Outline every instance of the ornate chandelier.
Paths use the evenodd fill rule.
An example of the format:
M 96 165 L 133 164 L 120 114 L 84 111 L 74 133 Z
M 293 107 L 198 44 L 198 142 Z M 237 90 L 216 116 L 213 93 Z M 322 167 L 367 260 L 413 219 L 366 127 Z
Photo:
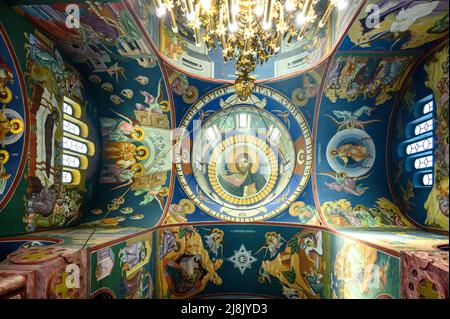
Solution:
M 178 24 L 182 19 L 185 25 L 192 30 L 197 47 L 204 43 L 210 49 L 220 46 L 224 62 L 236 60 L 237 81 L 246 93 L 241 92 L 243 96 L 248 94 L 250 87 L 250 94 L 256 78 L 249 76 L 258 64 L 262 65 L 271 57 L 279 51 L 283 39 L 288 44 L 296 40 L 301 40 L 307 27 L 312 24 L 317 23 L 319 28 L 323 27 L 330 17 L 334 7 L 341 9 L 345 8 L 349 0 L 329 0 L 324 11 L 319 17 L 315 9 L 316 5 L 323 0 L 154 0 L 156 7 L 156 15 L 160 18 L 169 17 L 173 32 L 178 33 Z

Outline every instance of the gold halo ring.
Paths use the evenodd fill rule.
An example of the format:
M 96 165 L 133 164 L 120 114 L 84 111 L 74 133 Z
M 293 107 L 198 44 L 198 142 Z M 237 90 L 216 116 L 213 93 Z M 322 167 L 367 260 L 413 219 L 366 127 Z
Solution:
M 8 162 L 9 158 L 9 152 L 5 150 L 0 150 L 0 163 L 2 164 L 6 164 Z
M 2 99 L 1 97 L 0 99 L 0 103 L 7 104 L 12 100 L 12 94 L 11 90 L 7 87 L 4 88 L 6 92 L 6 97 Z
M 149 156 L 149 151 L 145 146 L 141 145 L 136 148 L 136 156 L 135 156 L 138 160 L 142 161 L 146 160 Z M 139 153 L 140 151 L 144 151 L 144 154 L 142 155 L 138 155 L 138 151 Z
M 143 140 L 145 136 L 145 133 L 143 129 L 138 127 L 135 127 L 133 133 L 132 131 L 131 136 L 134 140 L 139 141 Z
M 16 118 L 11 120 L 10 123 L 11 128 L 10 129 L 10 133 L 15 134 L 20 134 L 23 130 L 23 124 L 22 120 Z

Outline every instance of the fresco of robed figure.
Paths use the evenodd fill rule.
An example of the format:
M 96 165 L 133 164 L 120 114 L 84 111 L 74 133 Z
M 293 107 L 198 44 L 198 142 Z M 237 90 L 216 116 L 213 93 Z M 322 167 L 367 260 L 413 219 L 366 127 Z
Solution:
M 256 194 L 265 187 L 267 180 L 263 175 L 259 173 L 259 158 L 252 159 L 248 152 L 242 152 L 235 157 L 235 161 L 226 164 L 226 170 L 219 172 L 218 179 L 221 187 L 228 193 L 233 196 L 244 198 L 249 197 Z M 259 157 L 256 153 L 252 156 Z

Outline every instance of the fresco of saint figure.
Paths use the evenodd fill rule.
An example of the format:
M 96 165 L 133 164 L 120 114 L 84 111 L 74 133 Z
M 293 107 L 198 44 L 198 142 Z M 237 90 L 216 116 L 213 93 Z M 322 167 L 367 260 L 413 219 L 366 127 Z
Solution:
M 258 172 L 259 170 L 253 172 L 252 168 L 256 163 L 250 159 L 250 157 L 248 153 L 243 152 L 236 157 L 235 163 L 231 163 L 234 165 L 227 164 L 227 171 L 219 173 L 218 179 L 221 186 L 225 191 L 231 195 L 238 197 L 248 197 L 256 194 L 265 186 L 267 181 L 265 177 Z
M 335 149 L 331 149 L 331 156 L 340 158 L 346 167 L 350 160 L 354 160 L 353 161 L 358 163 L 366 159 L 367 158 L 371 157 L 366 147 L 359 145 L 354 145 L 350 143 L 341 146 Z

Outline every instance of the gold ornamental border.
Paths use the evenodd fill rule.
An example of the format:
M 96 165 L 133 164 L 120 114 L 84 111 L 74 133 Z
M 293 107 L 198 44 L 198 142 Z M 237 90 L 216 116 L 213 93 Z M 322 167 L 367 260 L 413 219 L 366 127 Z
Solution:
M 247 206 L 258 202 L 262 200 L 271 192 L 275 185 L 278 175 L 278 163 L 272 149 L 261 139 L 254 136 L 246 135 L 236 135 L 225 140 L 218 145 L 213 152 L 210 158 L 210 163 L 208 167 L 208 174 L 209 180 L 213 189 L 220 197 L 229 202 L 234 204 Z M 219 157 L 227 147 L 231 146 L 238 143 L 250 143 L 262 150 L 268 156 L 271 167 L 271 173 L 270 178 L 263 190 L 253 196 L 246 198 L 240 198 L 226 193 L 221 187 L 218 181 L 215 173 L 216 163 Z
M 306 186 L 311 175 L 313 156 L 313 150 L 311 130 L 305 118 L 299 108 L 293 104 L 291 100 L 277 91 L 269 87 L 262 85 L 256 85 L 254 92 L 272 100 L 281 105 L 295 118 L 303 135 L 306 144 L 305 147 L 306 157 L 304 169 L 299 181 L 291 194 L 289 190 L 289 195 L 285 200 L 269 211 L 255 216 L 243 217 L 229 214 L 228 212 L 223 212 L 205 203 L 203 199 L 193 192 L 188 183 L 185 174 L 184 169 L 181 163 L 176 163 L 175 168 L 181 185 L 186 194 L 192 202 L 204 212 L 209 215 L 219 219 L 234 222 L 248 223 L 265 220 L 273 217 L 286 210 L 302 193 Z M 180 130 L 177 136 L 177 140 L 182 140 L 184 133 L 198 112 L 204 109 L 211 101 L 215 101 L 226 95 L 235 93 L 234 85 L 225 85 L 209 92 L 197 100 L 188 110 L 183 117 L 179 125 Z

